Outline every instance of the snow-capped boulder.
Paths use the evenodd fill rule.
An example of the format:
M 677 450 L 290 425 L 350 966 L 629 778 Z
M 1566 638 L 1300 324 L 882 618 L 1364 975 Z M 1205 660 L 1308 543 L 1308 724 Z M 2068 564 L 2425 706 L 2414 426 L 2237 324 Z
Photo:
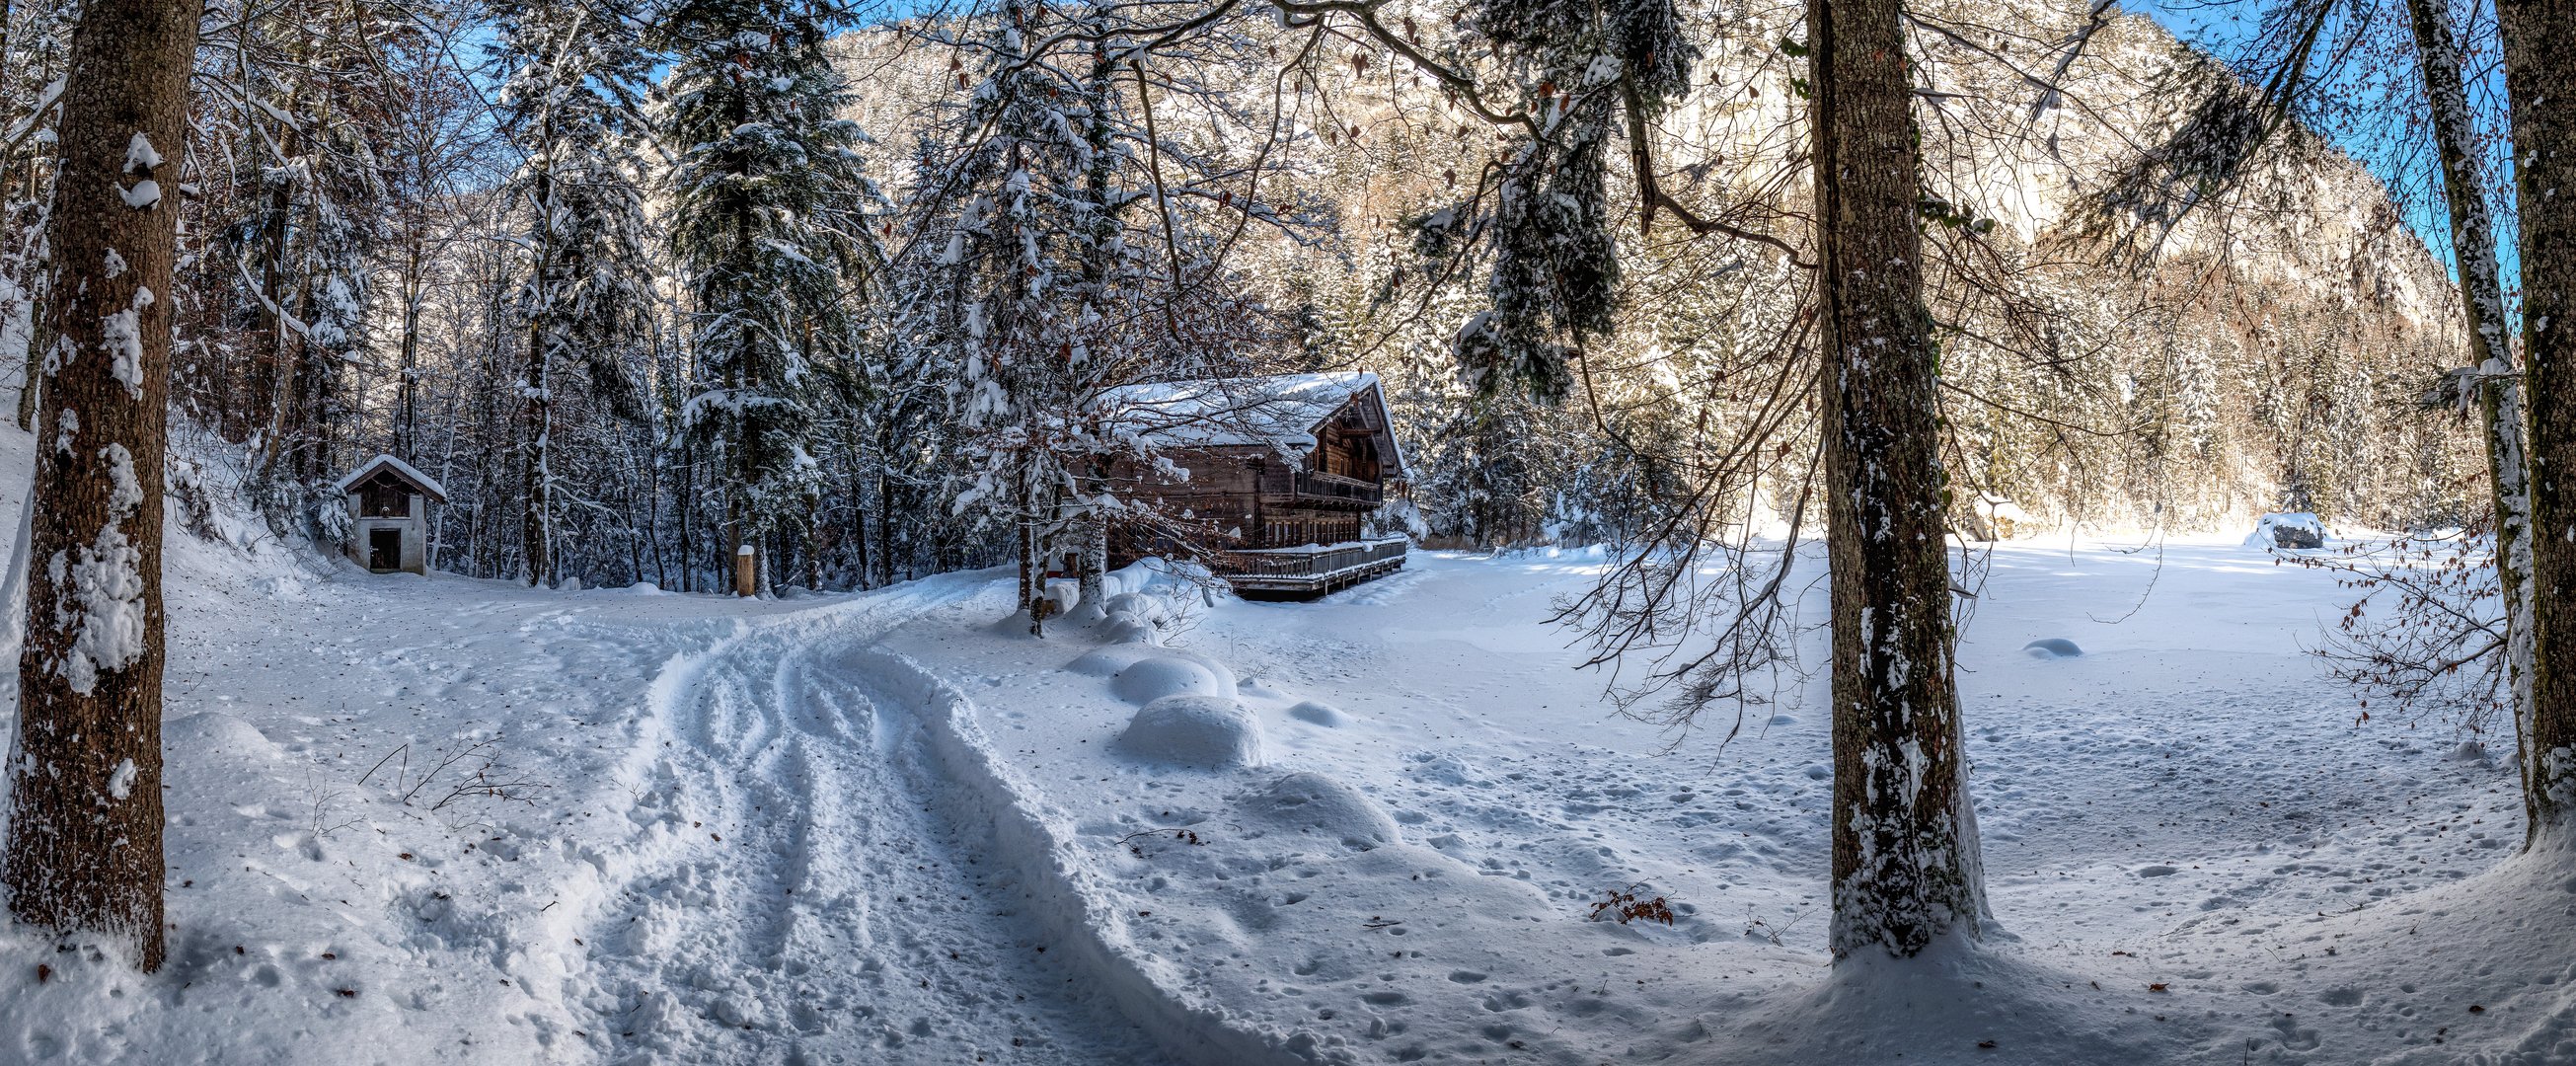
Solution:
M 1348 725 L 1352 720 L 1348 714 L 1333 706 L 1315 701 L 1309 700 L 1297 703 L 1285 710 L 1288 717 L 1311 724 L 1331 728 L 1338 728 Z
M 1238 808 L 1246 821 L 1276 832 L 1294 833 L 1335 841 L 1353 850 L 1365 851 L 1400 840 L 1396 824 L 1387 812 L 1363 794 L 1340 781 L 1309 771 L 1288 774 L 1240 801 Z
M 1202 662 L 1171 656 L 1156 656 L 1139 660 L 1120 671 L 1112 680 L 1113 691 L 1121 698 L 1141 704 L 1176 695 L 1195 695 L 1232 700 L 1236 695 L 1233 677 L 1220 675 L 1217 668 Z
M 2085 652 L 2074 642 L 2064 638 L 2043 638 L 2026 644 L 2023 650 L 2033 658 L 2042 659 L 2072 658 L 2082 656 Z
M 1212 769 L 1226 769 L 1261 765 L 1264 758 L 1262 733 L 1258 720 L 1231 697 L 1184 694 L 1155 699 L 1138 710 L 1118 740 L 1118 748 L 1130 755 L 1157 763 Z
M 2310 512 L 2284 512 L 2263 515 L 2258 521 L 2257 528 L 2244 542 L 2246 546 L 2298 549 L 2322 548 L 2327 531 L 2318 516 Z

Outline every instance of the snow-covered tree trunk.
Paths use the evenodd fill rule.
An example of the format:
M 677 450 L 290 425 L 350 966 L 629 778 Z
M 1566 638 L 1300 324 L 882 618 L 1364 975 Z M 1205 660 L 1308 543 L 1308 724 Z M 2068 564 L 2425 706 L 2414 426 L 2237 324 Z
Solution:
M 2524 728 L 2532 840 L 2565 832 L 2571 807 L 2576 807 L 2576 319 L 2576 174 L 2576 95 L 2568 91 L 2576 72 L 2576 6 L 2557 0 L 2498 0 L 2497 9 L 2510 96 L 2521 236 L 2524 348 L 2529 384 L 2532 544 L 2531 697 Z
M 1108 555 L 1108 523 L 1104 515 L 1094 514 L 1083 522 L 1081 527 L 1079 604 L 1087 617 L 1097 617 L 1105 608 L 1106 593 L 1105 578 Z
M 9 762 L 12 812 L 2 882 L 17 920 L 43 929 L 92 931 L 129 941 L 137 966 L 156 970 L 164 956 L 160 717 L 162 674 L 161 531 L 179 160 L 201 0 L 89 0 L 76 35 L 61 131 L 62 160 L 51 244 L 57 253 L 56 343 L 41 365 L 47 379 L 33 498 L 26 642 L 19 662 L 20 726 Z
M 1918 200 L 1921 186 L 1900 0 L 1810 0 L 1808 20 L 1821 299 L 1821 396 L 1829 507 L 1833 664 L 1832 950 L 1838 959 L 1873 950 L 1909 957 L 1949 934 L 1975 935 L 1981 892 L 1974 829 L 1965 788 L 1953 671 L 1953 621 L 1944 513 L 1945 475 L 1937 453 L 1937 350 L 1922 300 Z
M 2520 388 L 2505 330 L 2507 322 L 2493 222 L 2485 197 L 2485 177 L 2464 85 L 2461 62 L 2446 4 L 2438 0 L 2407 0 L 2444 183 L 2472 366 L 2464 385 L 2476 382 L 2495 519 L 2494 561 L 2506 610 L 2507 675 L 2528 807 L 2537 803 L 2537 765 L 2526 725 L 2532 704 L 2531 667 L 2533 597 L 2530 493 Z M 2528 822 L 2536 826 L 2538 810 L 2531 806 Z
M 552 343 L 547 336 L 548 319 L 540 308 L 531 321 L 522 392 L 525 435 L 522 476 L 523 501 L 522 534 L 526 584 L 532 587 L 548 584 L 552 576 L 550 553 L 550 484 L 549 453 L 552 425 L 551 360 Z M 537 270 L 541 280 L 549 265 L 541 258 Z

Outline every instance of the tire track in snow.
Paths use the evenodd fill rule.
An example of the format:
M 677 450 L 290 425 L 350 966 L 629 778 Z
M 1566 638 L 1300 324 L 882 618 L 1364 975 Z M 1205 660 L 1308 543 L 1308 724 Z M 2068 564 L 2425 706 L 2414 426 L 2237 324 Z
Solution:
M 905 620 L 974 586 L 933 585 L 746 628 L 689 662 L 675 661 L 656 690 L 657 752 L 629 817 L 649 829 L 623 860 L 602 863 L 607 889 L 564 946 L 587 959 L 565 975 L 565 998 L 588 1049 L 608 1062 L 1145 1064 L 1161 1061 L 1144 1034 L 1101 1001 L 1060 952 L 1048 959 L 1043 926 L 1025 913 L 1007 863 L 992 862 L 991 828 L 948 817 L 946 783 L 906 711 L 872 695 L 837 662 Z

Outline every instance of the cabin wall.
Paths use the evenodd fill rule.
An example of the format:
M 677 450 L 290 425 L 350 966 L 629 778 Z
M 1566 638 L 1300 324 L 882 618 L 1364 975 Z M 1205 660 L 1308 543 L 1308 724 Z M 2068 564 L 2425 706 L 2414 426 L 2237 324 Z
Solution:
M 1185 512 L 1196 529 L 1191 544 L 1155 543 L 1151 532 L 1130 530 L 1113 539 L 1111 565 L 1124 565 L 1140 557 L 1210 549 L 1291 547 L 1312 543 L 1326 544 L 1358 539 L 1364 517 L 1375 506 L 1359 500 L 1315 498 L 1298 494 L 1298 472 L 1318 469 L 1323 450 L 1310 451 L 1302 464 L 1264 447 L 1175 449 L 1165 454 L 1171 463 L 1190 472 L 1185 480 L 1168 481 L 1139 465 L 1123 461 L 1112 468 L 1110 479 L 1118 495 L 1160 505 L 1163 512 L 1177 518 Z M 1376 483 L 1372 448 L 1371 477 L 1354 479 Z
M 400 518 L 366 517 L 362 494 L 353 492 L 345 498 L 352 525 L 345 552 L 352 561 L 363 568 L 369 565 L 372 539 L 374 531 L 388 529 L 398 531 L 401 537 L 398 570 L 425 575 L 427 556 L 427 499 L 420 493 L 409 494 L 408 516 Z

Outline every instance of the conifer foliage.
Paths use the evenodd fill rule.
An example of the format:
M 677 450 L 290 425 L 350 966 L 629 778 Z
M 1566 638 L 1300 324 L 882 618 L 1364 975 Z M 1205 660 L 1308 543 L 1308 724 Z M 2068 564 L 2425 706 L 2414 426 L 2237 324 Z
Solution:
M 500 59 L 510 72 L 501 97 L 502 123 L 525 159 L 504 190 L 506 206 L 526 227 L 515 239 L 527 259 L 514 313 L 525 322 L 525 374 L 517 384 L 523 401 L 523 560 L 529 584 L 551 581 L 554 479 L 550 459 L 557 416 L 558 367 L 576 371 L 616 418 L 641 419 L 640 362 L 654 295 L 644 245 L 648 229 L 640 183 L 645 171 L 636 149 L 644 132 L 639 111 L 647 71 L 634 11 L 622 0 L 584 0 L 578 3 L 505 1 L 492 10 L 502 37 Z
M 795 0 L 689 0 L 665 14 L 660 34 L 676 56 L 660 118 L 662 141 L 676 162 L 671 181 L 670 249 L 689 300 L 689 331 L 695 362 L 676 428 L 688 450 L 719 472 L 726 554 L 735 562 L 736 594 L 755 595 L 768 583 L 757 564 L 759 539 L 813 504 L 822 484 L 813 431 L 823 404 L 850 381 L 846 366 L 864 325 L 853 312 L 879 254 L 865 227 L 876 194 L 857 149 L 866 137 L 856 124 L 840 116 L 850 92 L 827 54 L 824 12 Z

